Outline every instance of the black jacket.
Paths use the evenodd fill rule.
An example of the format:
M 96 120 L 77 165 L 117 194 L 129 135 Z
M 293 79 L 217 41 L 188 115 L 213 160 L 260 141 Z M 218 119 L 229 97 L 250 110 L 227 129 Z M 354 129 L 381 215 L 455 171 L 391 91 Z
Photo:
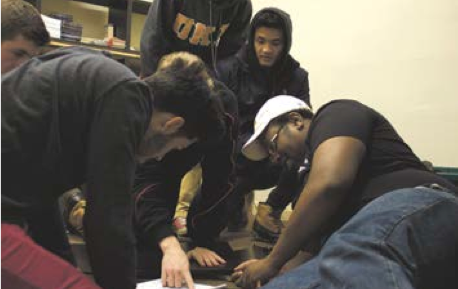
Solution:
M 207 144 L 197 143 L 183 150 L 170 152 L 161 161 L 151 160 L 139 167 L 135 183 L 135 225 L 139 242 L 147 246 L 159 243 L 163 238 L 173 235 L 172 222 L 179 195 L 181 180 L 187 172 L 200 162 L 202 169 L 202 184 L 200 201 L 194 204 L 188 215 L 188 233 L 195 243 L 204 246 L 206 242 L 210 241 L 219 235 L 226 225 L 227 215 L 226 201 L 232 192 L 234 181 L 234 162 L 235 144 L 237 136 L 237 107 L 234 94 L 221 82 L 215 81 L 216 96 L 222 100 L 226 114 L 226 134 L 218 143 Z
M 252 7 L 251 0 L 154 0 L 150 7 L 141 36 L 141 50 L 142 76 L 147 76 L 155 72 L 159 61 L 162 56 L 176 51 L 186 51 L 195 54 L 204 60 L 212 69 L 218 57 L 222 59 L 236 53 L 245 41 L 245 35 L 252 13 Z M 214 33 L 206 33 L 212 29 Z
M 152 113 L 152 100 L 148 87 L 124 66 L 98 52 L 80 47 L 57 50 L 31 60 L 2 77 L 2 114 L 2 221 L 27 216 L 29 212 L 39 211 L 56 202 L 57 198 L 67 190 L 87 182 L 88 205 L 85 217 L 85 227 L 87 250 L 96 281 L 102 288 L 135 288 L 135 241 L 132 226 L 131 188 L 133 184 L 136 165 L 135 154 L 150 121 Z
M 292 26 L 290 16 L 281 10 L 274 8 L 267 8 L 258 12 L 252 20 L 249 34 L 248 43 L 234 56 L 221 61 L 217 64 L 217 77 L 229 87 L 237 96 L 239 112 L 240 145 L 244 143 L 253 132 L 254 125 L 253 124 L 256 114 L 266 101 L 274 96 L 284 94 L 295 96 L 310 104 L 308 73 L 302 68 L 298 62 L 293 59 L 289 53 L 292 41 Z M 284 21 L 284 28 L 285 44 L 283 52 L 279 59 L 272 68 L 267 69 L 260 66 L 254 50 L 254 43 L 255 25 L 259 16 L 266 11 L 274 12 L 279 15 Z

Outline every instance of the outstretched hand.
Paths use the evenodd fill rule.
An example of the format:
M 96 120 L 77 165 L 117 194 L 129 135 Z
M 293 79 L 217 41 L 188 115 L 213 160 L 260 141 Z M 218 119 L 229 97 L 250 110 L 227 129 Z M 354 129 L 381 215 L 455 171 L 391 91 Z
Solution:
M 186 254 L 182 249 L 178 242 L 178 247 L 174 244 L 163 251 L 162 267 L 161 278 L 163 287 L 179 288 L 187 285 L 189 289 L 194 289 L 194 283 L 190 271 L 189 262 L 188 258 Z
M 192 250 L 190 250 L 187 254 L 188 258 L 196 260 L 199 265 L 205 267 L 213 267 L 221 265 L 226 263 L 226 261 L 215 252 L 206 248 L 201 247 L 197 247 Z
M 259 288 L 263 284 L 267 282 L 272 278 L 277 275 L 278 271 L 279 270 L 272 266 L 271 265 L 266 258 L 258 260 L 255 259 L 246 261 L 241 264 L 234 269 L 235 272 L 232 276 L 233 280 L 235 280 L 236 285 L 245 288 Z

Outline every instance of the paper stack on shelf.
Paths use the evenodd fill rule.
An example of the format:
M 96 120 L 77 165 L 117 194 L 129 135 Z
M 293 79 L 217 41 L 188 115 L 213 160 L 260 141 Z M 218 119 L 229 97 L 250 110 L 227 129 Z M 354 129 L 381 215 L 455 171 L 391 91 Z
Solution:
M 60 38 L 61 36 L 61 30 L 62 22 L 61 20 L 52 18 L 42 14 L 41 16 L 46 28 L 49 33 L 51 37 L 56 38 Z
M 71 14 L 59 13 L 51 13 L 49 16 L 55 19 L 61 20 L 61 31 L 60 38 L 63 40 L 71 41 L 75 41 L 77 42 L 81 41 L 82 34 L 82 30 L 83 28 L 81 24 L 73 22 L 73 17 Z

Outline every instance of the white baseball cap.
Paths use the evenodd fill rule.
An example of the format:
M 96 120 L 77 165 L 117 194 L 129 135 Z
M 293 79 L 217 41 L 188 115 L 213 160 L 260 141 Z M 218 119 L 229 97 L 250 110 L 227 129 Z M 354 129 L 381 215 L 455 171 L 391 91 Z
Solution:
M 254 123 L 254 133 L 246 143 L 242 146 L 242 153 L 249 159 L 255 161 L 259 161 L 268 157 L 269 155 L 265 148 L 260 142 L 258 138 L 267 127 L 272 120 L 279 116 L 292 111 L 302 109 L 311 110 L 311 108 L 303 101 L 295 97 L 286 95 L 279 95 L 268 100 L 261 108 L 256 115 Z

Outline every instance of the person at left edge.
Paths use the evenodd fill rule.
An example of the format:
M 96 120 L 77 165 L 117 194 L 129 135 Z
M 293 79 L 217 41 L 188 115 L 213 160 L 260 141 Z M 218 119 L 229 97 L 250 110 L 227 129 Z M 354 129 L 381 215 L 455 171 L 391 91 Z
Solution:
M 178 72 L 164 71 L 142 81 L 124 66 L 98 52 L 83 48 L 75 47 L 57 50 L 32 59 L 6 75 L 2 79 L 2 166 L 9 169 L 2 171 L 2 272 L 8 272 L 8 279 L 2 273 L 2 287 L 18 280 L 30 283 L 55 280 L 61 273 L 45 271 L 46 275 L 36 275 L 43 266 L 23 268 L 24 264 L 31 264 L 39 258 L 38 265 L 56 256 L 46 251 L 39 255 L 31 254 L 25 259 L 18 260 L 26 242 L 11 241 L 17 231 L 27 232 L 27 214 L 44 210 L 66 190 L 87 182 L 88 202 L 85 226 L 87 249 L 95 280 L 102 288 L 135 288 L 135 240 L 132 228 L 132 217 L 131 190 L 137 161 L 153 157 L 161 157 L 173 149 L 186 147 L 197 141 L 219 136 L 215 134 L 221 124 L 213 119 L 199 123 L 194 120 L 202 113 L 200 109 L 189 111 L 177 110 L 175 104 L 190 102 L 212 103 L 207 83 L 191 75 L 182 75 Z M 164 83 L 174 83 L 174 90 L 163 92 Z M 191 276 L 182 276 L 187 280 L 189 287 L 193 287 Z M 39 247 L 29 242 L 28 248 L 37 251 Z M 66 283 L 67 288 L 71 288 L 71 283 Z M 44 285 L 37 288 L 49 288 Z
M 51 40 L 48 32 L 38 11 L 29 3 L 22 0 L 2 0 L 1 6 L 1 74 L 8 72 L 39 53 L 41 48 Z

